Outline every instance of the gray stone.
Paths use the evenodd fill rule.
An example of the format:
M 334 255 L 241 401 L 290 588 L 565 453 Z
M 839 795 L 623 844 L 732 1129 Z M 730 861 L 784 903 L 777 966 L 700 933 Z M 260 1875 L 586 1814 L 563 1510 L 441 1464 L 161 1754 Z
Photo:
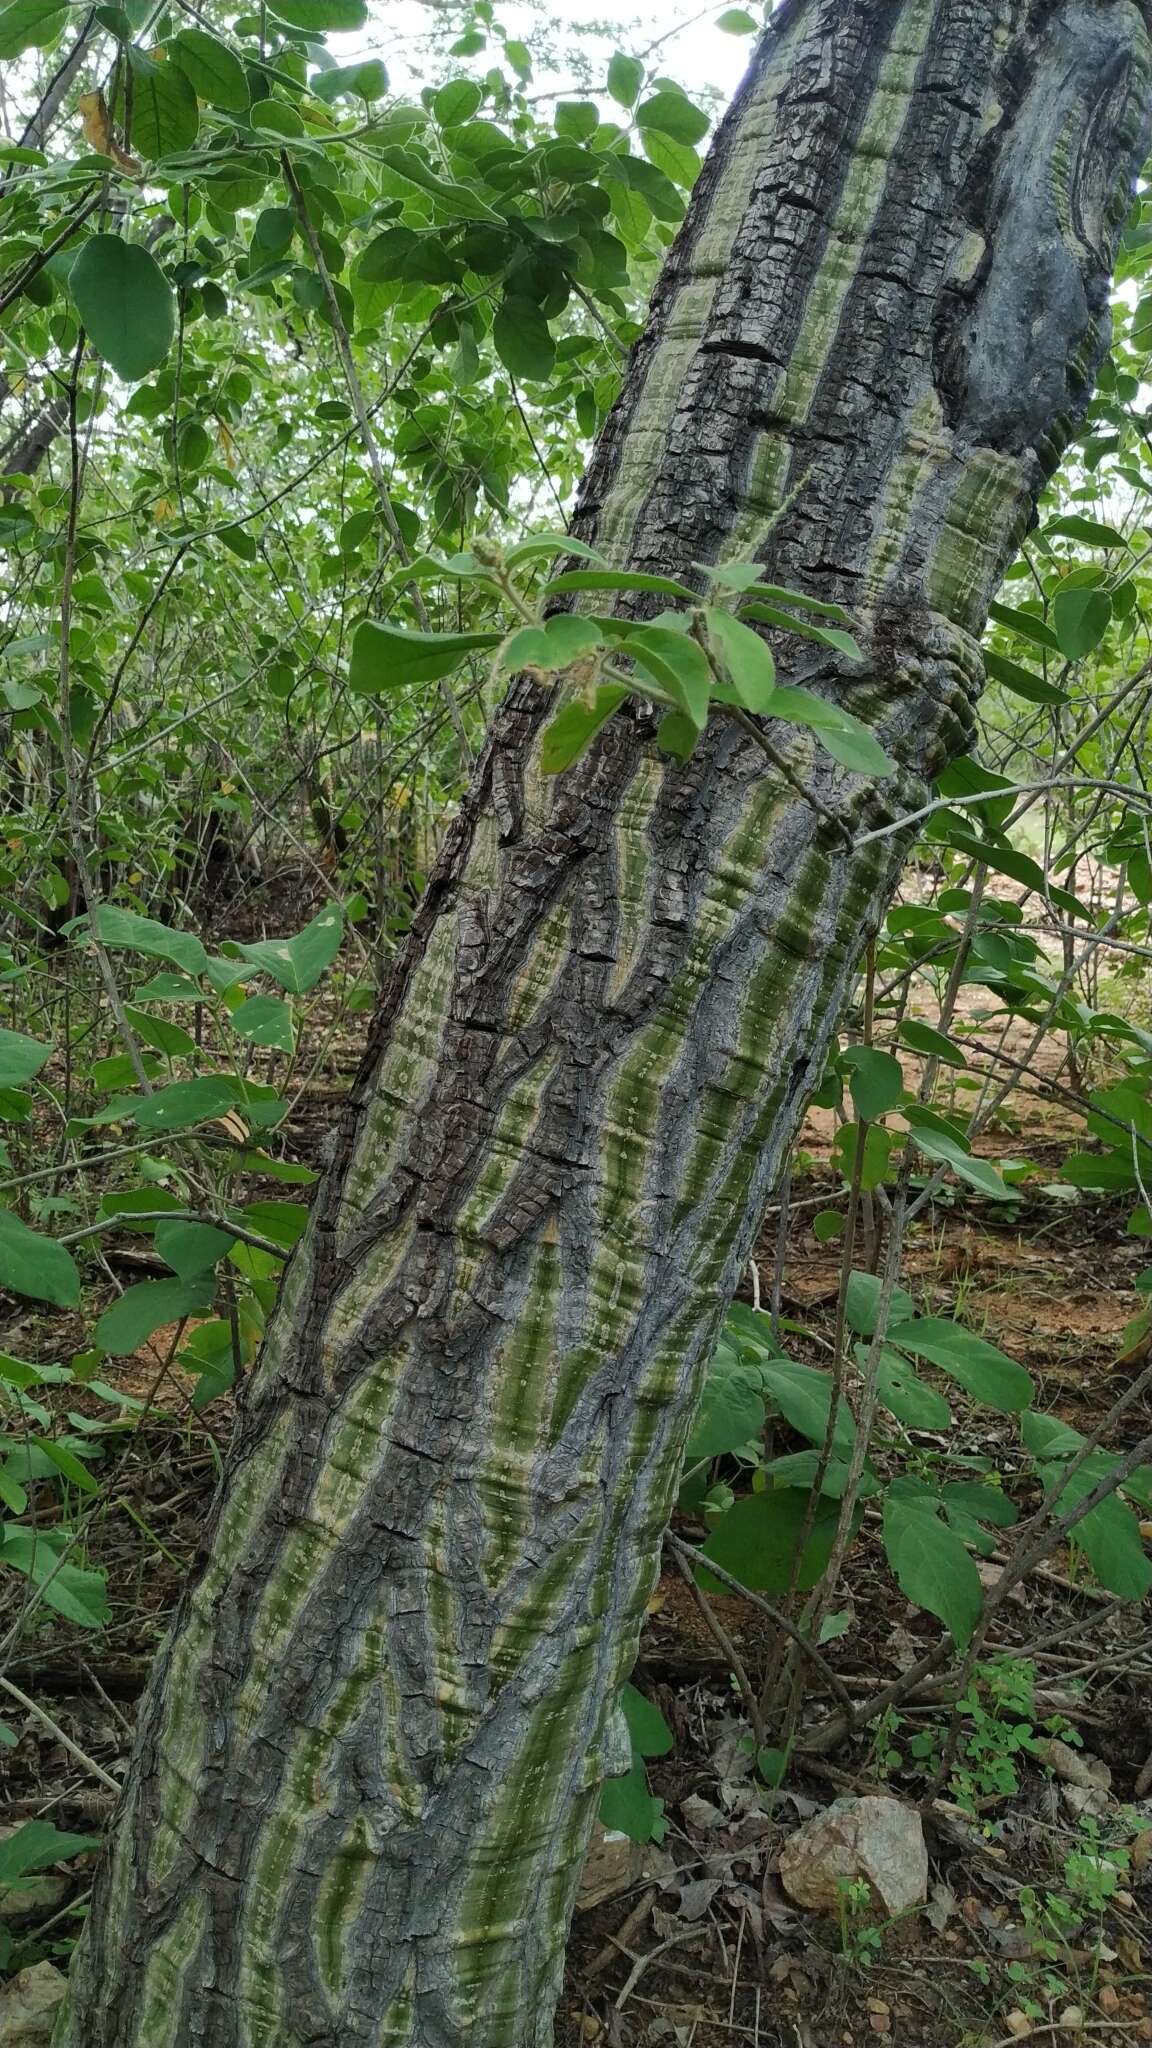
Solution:
M 0 1992 L 0 2048 L 50 2048 L 56 2014 L 65 1992 L 66 1980 L 63 1974 L 48 1962 L 42 1961 L 20 1972 Z
M 875 1901 L 893 1916 L 923 1905 L 927 1896 L 928 1858 L 919 1813 L 893 1797 L 867 1796 L 838 1800 L 820 1816 L 804 1825 L 786 1841 L 780 1855 L 780 1877 L 785 1890 L 795 1903 L 816 1911 L 835 1912 L 840 1905 L 843 1883 L 867 1879 Z

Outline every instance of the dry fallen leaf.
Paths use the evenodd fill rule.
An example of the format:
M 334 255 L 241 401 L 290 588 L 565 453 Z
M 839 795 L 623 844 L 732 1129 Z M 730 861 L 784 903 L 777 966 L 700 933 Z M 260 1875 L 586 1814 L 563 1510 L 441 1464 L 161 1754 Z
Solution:
M 120 168 L 138 175 L 142 169 L 140 162 L 123 149 L 116 139 L 110 112 L 103 91 L 97 89 L 80 95 L 77 104 L 80 113 L 84 138 L 95 152 L 112 158 Z

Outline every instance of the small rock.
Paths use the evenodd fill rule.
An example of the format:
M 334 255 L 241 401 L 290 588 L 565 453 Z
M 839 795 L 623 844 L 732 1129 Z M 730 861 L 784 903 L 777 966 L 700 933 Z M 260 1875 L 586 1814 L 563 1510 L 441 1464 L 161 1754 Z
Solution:
M 780 1857 L 780 1877 L 786 1891 L 796 1903 L 813 1910 L 831 1912 L 839 1908 L 842 1882 L 866 1877 L 880 1903 L 893 1916 L 923 1904 L 927 1896 L 928 1858 L 919 1814 L 891 1796 L 870 1795 L 836 1801 L 824 1814 L 800 1828 L 784 1845 Z
M 1074 2031 L 1084 2027 L 1084 2010 L 1078 2006 L 1070 2005 L 1063 2010 L 1059 2017 L 1059 2026 Z
M 1086 1814 L 1101 1816 L 1107 1813 L 1111 1805 L 1110 1794 L 1101 1786 L 1062 1784 L 1060 1790 L 1061 1802 L 1072 1816 L 1078 1819 Z
M 586 1857 L 577 1898 L 577 1910 L 585 1911 L 626 1891 L 644 1875 L 644 1847 L 621 1833 L 607 1830 L 597 1821 Z
M 950 1919 L 957 1912 L 957 1899 L 949 1886 L 942 1882 L 937 1882 L 932 1888 L 931 1895 L 925 1907 L 925 1916 L 937 1933 L 943 1933 Z
M 1088 1790 L 1109 1790 L 1111 1785 L 1111 1771 L 1106 1763 L 1088 1753 L 1079 1752 L 1057 1738 L 1052 1738 L 1044 1745 L 1041 1753 L 1057 1777 L 1064 1784 Z
M 1104 1984 L 1097 1994 L 1097 2001 L 1101 2010 L 1110 2017 L 1120 2009 L 1120 1999 L 1115 1987 L 1109 1984 Z
M 27 1877 L 17 1886 L 0 1890 L 0 1918 L 8 1927 L 17 1928 L 45 1919 L 67 1900 L 73 1888 L 72 1883 L 67 1877 L 44 1874 Z
M 694 1831 L 708 1830 L 724 1824 L 725 1816 L 721 1809 L 696 1794 L 691 1794 L 680 1802 L 680 1812 L 687 1826 Z
M 50 1963 L 42 1961 L 18 1973 L 0 1992 L 0 2048 L 50 2048 L 57 2009 L 64 1995 L 66 1984 L 65 1976 Z
M 1007 2030 L 1014 2038 L 1023 2039 L 1031 2032 L 1032 2023 L 1026 2014 L 1018 2009 L 1014 2009 L 1006 2015 L 1005 2024 Z

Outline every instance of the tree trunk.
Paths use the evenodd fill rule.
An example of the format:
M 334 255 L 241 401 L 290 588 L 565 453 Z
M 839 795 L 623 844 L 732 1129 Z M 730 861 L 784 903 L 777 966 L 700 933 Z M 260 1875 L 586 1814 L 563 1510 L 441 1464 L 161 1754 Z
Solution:
M 702 1371 L 866 940 L 884 911 L 926 781 L 971 735 L 985 608 L 1087 396 L 1107 338 L 1110 258 L 1146 136 L 1149 66 L 1143 11 L 1126 0 L 797 0 L 781 8 L 717 137 L 584 487 L 576 530 L 627 566 L 693 578 L 693 563 L 753 553 L 777 580 L 847 605 L 860 624 L 865 670 L 788 637 L 777 646 L 783 673 L 866 716 L 901 770 L 872 784 L 787 727 L 773 736 L 821 808 L 801 799 L 739 727 L 717 718 L 685 767 L 659 756 L 647 712 L 625 709 L 574 769 L 548 781 L 536 761 L 547 693 L 526 680 L 511 689 L 385 998 L 324 1185 L 248 1390 L 209 1535 L 151 1688 L 112 1850 L 102 1866 L 58 2041 L 65 2048 L 546 2048 L 573 1896 L 601 1780 L 618 1762 L 616 1695 L 633 1659 Z

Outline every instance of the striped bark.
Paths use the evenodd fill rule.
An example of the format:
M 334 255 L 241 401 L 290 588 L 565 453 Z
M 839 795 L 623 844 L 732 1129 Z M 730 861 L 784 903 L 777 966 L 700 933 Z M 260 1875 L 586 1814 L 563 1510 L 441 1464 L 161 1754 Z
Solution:
M 632 567 L 693 578 L 693 563 L 753 553 L 779 580 L 850 606 L 868 655 L 863 672 L 792 639 L 777 646 L 784 678 L 837 697 L 874 725 L 900 773 L 876 784 L 838 768 L 808 735 L 773 735 L 822 808 L 803 802 L 738 728 L 718 720 L 685 767 L 657 754 L 647 713 L 624 710 L 575 769 L 549 782 L 536 765 L 546 694 L 528 681 L 512 687 L 385 999 L 309 1228 L 249 1387 L 204 1552 L 161 1657 L 57 2040 L 69 2048 L 547 2048 L 576 1880 L 602 1777 L 618 1763 L 616 1695 L 632 1660 L 703 1366 L 866 941 L 894 888 L 905 836 L 846 843 L 904 816 L 971 731 L 985 609 L 1087 396 L 1106 341 L 1110 260 L 1146 135 L 1150 67 L 1144 9 L 1127 0 L 788 0 L 720 130 L 582 491 L 577 531 Z

